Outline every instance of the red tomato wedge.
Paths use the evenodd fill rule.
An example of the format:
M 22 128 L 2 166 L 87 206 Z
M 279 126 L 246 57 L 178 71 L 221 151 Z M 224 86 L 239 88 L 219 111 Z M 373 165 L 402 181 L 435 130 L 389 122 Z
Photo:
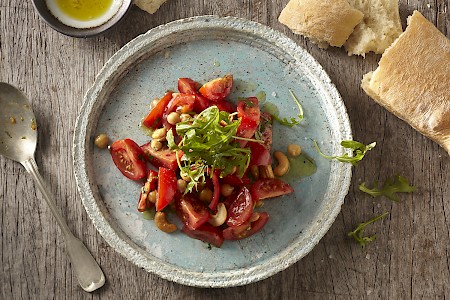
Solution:
M 255 142 L 249 142 L 248 145 L 250 149 L 251 153 L 250 166 L 262 166 L 269 165 L 272 163 L 272 159 L 270 153 L 270 148 L 269 148 L 263 144 Z
M 189 78 L 179 78 L 178 81 L 178 89 L 180 93 L 190 94 L 194 94 L 198 92 L 198 88 L 200 85 L 199 83 Z
M 220 193 L 219 176 L 221 171 L 217 169 L 215 169 L 213 174 L 212 177 L 213 189 L 214 187 L 213 193 L 213 197 L 209 205 L 209 208 L 213 211 L 215 211 L 219 202 Z
M 194 230 L 198 228 L 209 220 L 210 214 L 204 204 L 198 200 L 192 197 L 184 196 L 177 204 L 177 212 L 180 218 L 188 229 Z
M 260 179 L 255 182 L 251 187 L 251 194 L 255 202 L 263 199 L 272 198 L 292 193 L 294 190 L 289 184 L 282 181 L 283 180 L 277 179 L 266 178 L 264 179 Z
M 172 92 L 169 91 L 164 95 L 158 103 L 149 113 L 145 118 L 142 123 L 145 126 L 152 129 L 156 129 L 160 127 L 162 123 L 162 118 L 168 104 L 171 100 L 172 98 Z
M 138 211 L 142 212 L 148 209 L 149 208 L 153 207 L 153 203 L 149 201 L 147 201 L 148 195 L 150 192 L 156 190 L 157 186 L 158 177 L 158 173 L 157 172 L 153 170 L 149 170 L 147 177 L 147 179 L 143 187 L 142 186 L 141 192 L 138 203 Z
M 210 103 L 210 101 L 199 93 L 195 93 L 195 100 L 194 107 L 194 111 L 198 113 L 202 112 L 204 110 L 209 107 Z
M 166 168 L 160 167 L 158 174 L 158 196 L 156 202 L 156 211 L 159 211 L 163 209 L 173 200 L 175 195 L 177 191 L 177 179 L 176 175 L 174 171 Z
M 237 130 L 237 136 L 245 138 L 252 138 L 256 131 L 259 125 L 260 121 L 260 110 L 258 100 L 256 97 L 251 97 L 244 100 L 239 100 L 237 108 L 238 117 L 241 118 L 241 123 Z M 237 140 L 241 147 L 244 147 L 247 143 L 247 141 L 241 140 Z
M 234 174 L 230 174 L 221 179 L 221 183 L 225 183 L 230 185 L 233 186 L 244 186 L 250 184 L 250 179 L 244 175 L 242 178 L 241 178 Z
M 219 227 L 215 227 L 209 224 L 210 223 L 206 223 L 201 226 L 195 230 L 192 230 L 185 226 L 182 228 L 182 232 L 184 232 L 184 233 L 192 238 L 200 240 L 206 243 L 208 243 L 218 248 L 220 248 L 224 241 L 224 239 L 222 231 Z
M 177 154 L 173 151 L 167 148 L 162 149 L 157 151 L 152 148 L 150 142 L 141 146 L 141 148 L 145 154 L 146 159 L 156 167 L 162 167 L 170 169 L 174 171 L 178 169 Z M 179 158 L 181 158 L 183 154 L 182 151 L 178 151 Z
M 269 219 L 269 215 L 265 212 L 259 213 L 259 217 L 256 221 L 252 222 L 247 222 L 239 226 L 235 227 L 229 227 L 223 230 L 223 235 L 224 239 L 229 240 L 238 240 L 246 238 L 260 231 L 265 225 Z
M 237 195 L 234 201 L 230 205 L 227 210 L 228 215 L 227 216 L 226 224 L 231 227 L 235 227 L 244 224 L 248 220 L 251 215 L 253 211 L 253 202 L 251 194 L 249 190 L 244 186 Z
M 178 109 L 181 113 L 185 113 L 192 112 L 193 110 L 195 99 L 195 95 L 191 94 L 187 94 L 181 93 L 175 94 L 174 92 L 172 100 L 168 103 L 166 111 L 165 110 L 164 115 L 167 119 L 167 115 L 171 113 L 171 112 L 178 111 Z
M 208 99 L 215 102 L 224 100 L 230 94 L 233 84 L 233 75 L 226 75 L 223 77 L 217 78 L 203 85 L 199 90 L 202 95 Z
M 229 113 L 233 113 L 236 112 L 236 105 L 226 100 L 222 100 L 224 101 L 216 102 L 211 102 L 209 106 L 213 106 L 214 105 L 218 107 L 219 111 L 225 111 Z
M 130 179 L 134 180 L 138 180 L 143 178 L 146 176 L 147 172 L 145 160 L 145 155 L 141 148 L 133 141 L 130 139 L 116 140 L 110 147 L 110 153 L 112 157 L 114 163 L 123 175 Z
M 193 80 L 189 78 L 179 78 L 178 81 L 178 89 L 180 93 L 191 94 L 195 96 L 195 100 L 193 108 L 195 112 L 199 113 L 208 107 L 209 107 L 209 100 L 203 96 L 198 92 L 198 88 L 200 84 Z

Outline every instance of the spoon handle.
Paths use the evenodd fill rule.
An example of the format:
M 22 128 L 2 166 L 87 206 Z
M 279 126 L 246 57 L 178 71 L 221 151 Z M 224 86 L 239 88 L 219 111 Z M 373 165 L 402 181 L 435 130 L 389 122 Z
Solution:
M 22 162 L 21 163 L 29 173 L 33 176 L 38 187 L 47 203 L 63 233 L 66 245 L 66 251 L 67 251 L 80 286 L 87 292 L 91 292 L 103 286 L 105 282 L 105 277 L 101 269 L 89 251 L 82 242 L 73 235 L 56 206 L 54 198 L 48 190 L 38 170 L 38 168 L 34 158 L 31 158 Z

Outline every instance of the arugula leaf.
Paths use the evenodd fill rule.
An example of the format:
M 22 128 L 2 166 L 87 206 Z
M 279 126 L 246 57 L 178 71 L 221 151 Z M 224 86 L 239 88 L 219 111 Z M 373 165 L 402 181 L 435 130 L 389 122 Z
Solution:
M 241 120 L 234 120 L 229 118 L 230 114 L 220 110 L 215 106 L 211 106 L 200 113 L 196 118 L 182 122 L 176 124 L 176 133 L 182 138 L 179 145 L 175 145 L 173 134 L 168 132 L 166 136 L 170 150 L 182 150 L 184 154 L 178 164 L 182 173 L 191 179 L 185 193 L 191 192 L 200 183 L 204 183 L 207 175 L 211 175 L 216 168 L 221 170 L 220 176 L 223 177 L 233 172 L 236 166 L 238 172 L 238 176 L 242 177 L 250 162 L 250 150 L 246 148 L 241 148 L 235 141 L 235 136 Z
M 323 154 L 319 148 L 316 141 L 314 141 L 314 145 L 320 155 L 328 159 L 335 159 L 341 162 L 345 162 L 350 163 L 355 166 L 362 160 L 367 152 L 372 149 L 376 146 L 376 141 L 366 145 L 357 141 L 349 140 L 343 140 L 340 144 L 345 148 L 354 150 L 351 157 L 346 153 L 341 156 L 330 156 Z
M 375 182 L 372 189 L 366 187 L 365 182 L 359 185 L 359 189 L 364 192 L 367 193 L 373 197 L 384 196 L 391 200 L 396 202 L 401 201 L 396 193 L 410 193 L 416 191 L 416 186 L 410 186 L 408 181 L 405 177 L 398 175 L 391 179 L 386 179 L 386 180 L 381 188 L 378 187 L 378 182 Z
M 299 124 L 302 120 L 304 118 L 303 113 L 303 109 L 299 101 L 293 92 L 289 88 L 289 91 L 291 95 L 298 107 L 299 112 L 298 116 L 298 120 L 297 120 L 293 117 L 290 118 L 290 121 L 286 118 L 281 119 L 278 115 L 274 114 L 273 113 L 273 118 L 279 123 L 284 126 L 291 127 L 292 127 Z
M 360 246 L 364 249 L 367 243 L 374 241 L 377 237 L 375 235 L 369 236 L 363 236 L 364 230 L 367 225 L 371 224 L 380 219 L 388 215 L 389 215 L 389 211 L 375 217 L 368 221 L 358 224 L 358 225 L 355 230 L 352 231 L 347 234 L 348 236 L 352 237 L 358 242 Z

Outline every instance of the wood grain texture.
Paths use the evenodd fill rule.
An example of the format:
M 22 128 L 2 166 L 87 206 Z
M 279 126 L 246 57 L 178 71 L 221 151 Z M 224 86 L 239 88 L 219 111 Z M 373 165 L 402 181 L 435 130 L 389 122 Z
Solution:
M 73 275 L 57 225 L 31 178 L 19 164 L 0 157 L 0 299 L 301 299 L 450 299 L 450 160 L 445 151 L 369 99 L 359 86 L 362 75 L 376 68 L 379 56 L 370 54 L 365 58 L 347 56 L 343 49 L 322 50 L 302 37 L 293 34 L 276 19 L 288 0 L 240 0 L 236 1 L 168 0 L 155 15 L 150 15 L 134 7 L 120 25 L 103 35 L 88 39 L 74 39 L 55 32 L 37 16 L 30 1 L 0 0 L 0 81 L 8 82 L 20 88 L 31 100 L 39 126 L 39 141 L 36 158 L 42 174 L 57 199 L 57 205 L 76 236 L 80 237 L 92 252 L 107 276 L 107 283 L 103 288 L 91 294 L 82 291 Z M 198 289 L 169 282 L 136 267 L 114 251 L 98 234 L 83 207 L 75 185 L 71 156 L 73 129 L 84 95 L 102 66 L 112 54 L 133 38 L 156 26 L 181 18 L 206 14 L 241 17 L 260 22 L 284 33 L 310 52 L 327 71 L 345 101 L 353 128 L 354 138 L 367 143 L 377 141 L 378 145 L 353 172 L 353 181 L 341 212 L 330 230 L 316 247 L 303 259 L 288 269 L 260 282 L 240 287 L 225 289 Z M 359 191 L 358 186 L 361 182 L 381 181 L 398 173 L 405 175 L 419 188 L 417 192 L 402 196 L 402 203 L 393 203 L 383 199 L 373 199 Z M 450 38 L 450 9 L 448 0 L 423 1 L 415 0 L 400 0 L 400 13 L 404 28 L 409 14 L 416 8 Z M 367 232 L 377 234 L 377 240 L 363 251 L 345 235 L 358 223 L 386 211 L 391 215 L 370 227 Z

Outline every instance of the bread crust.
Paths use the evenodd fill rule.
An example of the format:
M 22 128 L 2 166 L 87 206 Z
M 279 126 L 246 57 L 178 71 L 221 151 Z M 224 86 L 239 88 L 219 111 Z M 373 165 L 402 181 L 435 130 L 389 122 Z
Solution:
M 417 10 L 408 19 L 408 27 L 399 37 L 384 53 L 376 70 L 365 75 L 362 80 L 362 87 L 366 93 L 382 106 L 423 134 L 429 137 L 441 145 L 450 155 L 450 41 L 431 23 Z
M 364 14 L 358 10 L 353 8 L 346 0 L 325 0 L 321 1 L 313 0 L 290 0 L 279 16 L 279 21 L 291 29 L 294 33 L 303 35 L 309 38 L 314 42 L 318 43 L 323 48 L 329 45 L 339 47 L 343 45 L 353 31 L 355 27 L 363 18 Z

